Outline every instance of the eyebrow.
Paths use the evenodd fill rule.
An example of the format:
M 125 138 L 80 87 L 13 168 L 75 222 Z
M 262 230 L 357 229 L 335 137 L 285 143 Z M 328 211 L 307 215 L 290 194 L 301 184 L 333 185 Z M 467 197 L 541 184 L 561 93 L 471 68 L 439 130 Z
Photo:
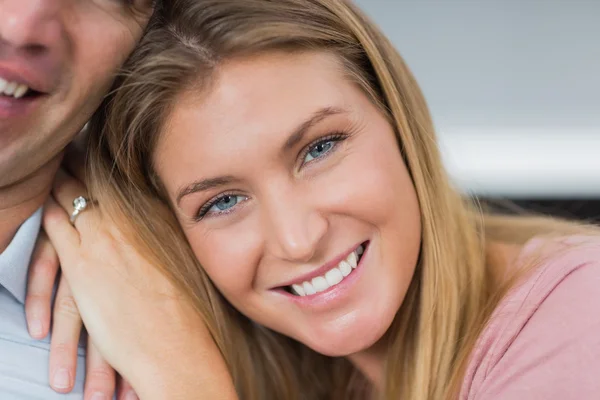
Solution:
M 283 151 L 288 151 L 300 142 L 301 142 L 306 133 L 315 125 L 330 116 L 344 113 L 346 111 L 340 108 L 334 107 L 326 107 L 321 109 L 316 112 L 308 119 L 298 126 L 294 131 L 288 138 L 285 143 L 283 147 Z
M 286 152 L 290 150 L 298 144 L 312 127 L 320 122 L 330 116 L 341 114 L 347 111 L 336 107 L 324 107 L 313 113 L 311 117 L 306 120 L 299 125 L 288 138 L 283 146 L 283 151 Z M 178 206 L 183 197 L 197 192 L 204 191 L 229 184 L 237 180 L 232 176 L 222 176 L 220 177 L 210 178 L 192 182 L 192 183 L 182 188 L 179 192 L 176 198 L 176 202 Z
M 183 197 L 201 191 L 205 191 L 216 187 L 225 185 L 234 182 L 235 178 L 231 176 L 223 176 L 221 177 L 211 178 L 193 182 L 180 190 L 177 196 L 176 201 L 178 205 Z

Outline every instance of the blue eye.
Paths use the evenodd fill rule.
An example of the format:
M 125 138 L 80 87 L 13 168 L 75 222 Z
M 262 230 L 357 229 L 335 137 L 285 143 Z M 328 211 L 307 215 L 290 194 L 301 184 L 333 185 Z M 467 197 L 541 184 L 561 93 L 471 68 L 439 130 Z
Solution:
M 346 133 L 338 132 L 328 136 L 320 138 L 309 145 L 305 148 L 304 152 L 304 158 L 302 164 L 305 164 L 312 161 L 312 160 L 322 158 L 332 152 L 336 150 L 338 144 L 348 138 L 350 135 Z
M 212 206 L 209 210 L 215 209 L 215 211 L 224 211 L 233 207 L 243 200 L 243 196 L 225 195 L 218 199 Z
M 207 215 L 213 214 L 218 215 L 227 213 L 240 203 L 248 199 L 246 196 L 228 194 L 226 195 L 222 195 L 218 197 L 214 200 L 207 203 L 202 207 L 198 214 L 198 218 L 200 219 Z
M 328 140 L 322 141 L 310 146 L 305 157 L 304 161 L 305 163 L 317 158 L 321 157 L 329 152 L 334 146 L 335 140 L 330 139 Z
M 228 195 L 223 197 L 214 204 L 213 206 L 222 211 L 232 207 L 237 203 L 237 197 Z

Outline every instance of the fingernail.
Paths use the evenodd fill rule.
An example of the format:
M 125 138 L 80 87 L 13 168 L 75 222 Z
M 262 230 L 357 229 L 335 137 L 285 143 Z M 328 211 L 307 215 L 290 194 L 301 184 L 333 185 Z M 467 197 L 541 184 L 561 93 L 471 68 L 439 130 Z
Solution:
M 108 400 L 108 396 L 101 392 L 96 392 L 92 395 L 91 400 Z
M 138 396 L 137 395 L 134 390 L 130 390 L 125 396 L 125 400 L 139 400 Z
M 42 334 L 43 327 L 41 321 L 37 320 L 31 320 L 29 324 L 29 329 L 30 335 L 34 337 L 35 338 L 39 338 Z
M 55 388 L 60 389 L 66 389 L 70 388 L 71 384 L 71 381 L 69 371 L 65 368 L 60 368 L 54 375 L 53 380 L 53 384 Z

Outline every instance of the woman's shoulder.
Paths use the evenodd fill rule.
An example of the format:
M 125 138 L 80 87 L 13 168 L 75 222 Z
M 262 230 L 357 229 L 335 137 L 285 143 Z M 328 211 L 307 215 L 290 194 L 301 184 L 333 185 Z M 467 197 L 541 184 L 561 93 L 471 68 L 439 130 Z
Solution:
M 494 398 L 510 398 L 549 399 L 568 398 L 579 393 L 584 397 L 594 394 L 600 398 L 600 380 L 595 379 L 600 373 L 600 236 L 573 236 L 553 239 L 533 239 L 525 245 L 517 261 L 521 266 L 536 265 L 507 294 L 497 307 L 479 338 L 471 357 L 461 392 L 461 399 Z
M 503 318 L 502 309 L 516 303 L 523 303 L 524 308 L 534 312 L 537 307 L 533 307 L 534 304 L 540 304 L 546 301 L 549 295 L 561 295 L 565 290 L 565 285 L 572 288 L 582 284 L 582 289 L 588 286 L 588 279 L 594 276 L 600 278 L 600 236 L 573 236 L 549 238 L 535 238 L 526 243 L 515 263 L 515 268 L 527 270 L 501 302 L 493 318 Z M 594 294 L 600 297 L 600 290 L 594 290 Z

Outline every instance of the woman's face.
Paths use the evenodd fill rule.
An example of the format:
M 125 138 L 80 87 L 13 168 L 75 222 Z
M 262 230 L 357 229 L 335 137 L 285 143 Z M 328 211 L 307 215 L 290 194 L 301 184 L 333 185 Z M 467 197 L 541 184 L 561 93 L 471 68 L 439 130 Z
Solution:
M 221 293 L 241 312 L 256 322 L 297 340 L 323 354 L 335 356 L 349 355 L 368 348 L 380 339 L 389 327 L 402 302 L 414 272 L 420 245 L 420 212 L 414 188 L 400 154 L 392 126 L 358 87 L 347 79 L 337 58 L 327 53 L 278 53 L 231 61 L 220 67 L 208 91 L 201 93 L 189 92 L 179 98 L 159 141 L 155 155 L 156 171 L 166 188 L 188 240 L 203 267 Z

